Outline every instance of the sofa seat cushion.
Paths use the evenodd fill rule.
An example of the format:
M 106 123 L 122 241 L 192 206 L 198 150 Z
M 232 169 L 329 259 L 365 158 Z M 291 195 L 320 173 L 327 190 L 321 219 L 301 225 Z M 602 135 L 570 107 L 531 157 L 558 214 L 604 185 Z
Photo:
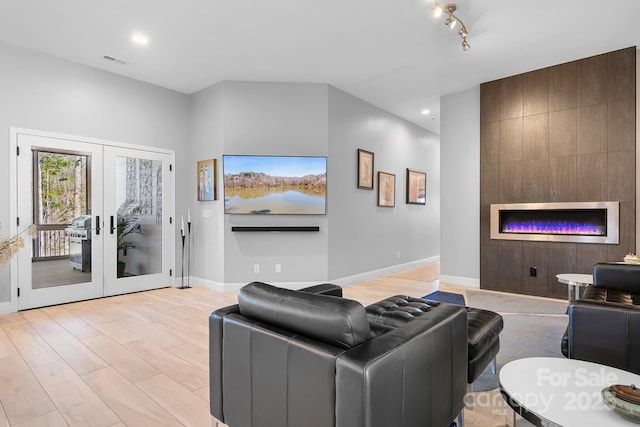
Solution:
M 351 348 L 371 339 L 372 335 L 365 309 L 359 302 L 334 296 L 295 291 L 276 287 L 260 282 L 253 282 L 240 289 L 238 296 L 238 303 L 240 312 L 243 316 L 271 324 L 280 328 L 305 335 L 326 343 L 345 349 Z
M 436 302 L 431 302 L 427 303 L 425 300 L 404 295 L 396 295 L 377 302 L 366 307 L 367 316 L 372 324 L 377 324 L 395 327 L 400 326 L 409 322 L 429 311 L 434 306 L 440 305 Z
M 482 353 L 498 339 L 504 325 L 502 316 L 494 312 L 475 308 L 467 308 L 468 338 L 468 351 L 469 359 L 473 359 L 478 355 Z

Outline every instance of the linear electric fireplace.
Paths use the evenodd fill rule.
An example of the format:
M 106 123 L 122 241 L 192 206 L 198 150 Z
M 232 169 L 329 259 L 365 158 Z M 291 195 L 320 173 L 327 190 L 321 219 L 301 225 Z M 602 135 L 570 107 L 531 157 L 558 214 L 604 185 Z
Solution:
M 491 234 L 491 239 L 524 240 L 567 242 L 619 244 L 619 202 L 568 202 L 566 203 L 535 203 L 513 204 L 491 204 L 491 216 L 490 220 Z

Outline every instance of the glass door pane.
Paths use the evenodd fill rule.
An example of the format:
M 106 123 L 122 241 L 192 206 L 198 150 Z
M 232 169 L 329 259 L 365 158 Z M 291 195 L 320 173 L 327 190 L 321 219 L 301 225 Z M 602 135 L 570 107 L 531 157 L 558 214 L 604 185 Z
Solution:
M 53 151 L 43 151 L 32 149 L 34 173 L 33 195 L 34 199 L 34 233 L 32 241 L 32 288 L 36 289 L 78 283 L 91 282 L 91 211 L 87 185 L 91 156 L 84 154 L 60 153 Z
M 156 160 L 116 156 L 116 178 L 117 232 L 117 278 L 161 273 L 162 249 L 162 163 Z
M 105 207 L 108 214 L 110 230 L 105 249 L 105 275 L 105 296 L 165 286 L 169 286 L 169 263 L 171 252 L 169 245 L 169 221 L 164 213 L 168 204 L 167 195 L 170 194 L 167 175 L 170 156 L 166 154 L 111 147 L 105 147 L 105 171 L 108 178 L 105 182 Z

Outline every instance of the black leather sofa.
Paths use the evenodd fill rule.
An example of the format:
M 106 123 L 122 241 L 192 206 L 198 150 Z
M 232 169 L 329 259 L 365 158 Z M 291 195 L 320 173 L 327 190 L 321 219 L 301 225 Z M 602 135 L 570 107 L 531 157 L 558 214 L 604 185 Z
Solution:
M 604 364 L 640 374 L 640 306 L 640 265 L 616 263 L 599 263 L 594 266 L 593 271 L 594 284 L 586 289 L 582 298 L 575 300 L 568 308 L 569 324 L 562 341 L 562 352 L 567 357 Z
M 467 377 L 468 391 L 472 392 L 474 382 L 490 363 L 494 374 L 496 369 L 496 357 L 500 349 L 500 342 L 499 337 L 504 325 L 502 316 L 494 312 L 466 306 L 467 316 L 468 356 Z M 397 327 L 410 321 L 432 309 L 438 302 L 420 299 L 404 295 L 396 295 L 367 306 L 366 310 L 370 321 L 376 324 L 390 325 Z
M 300 291 L 292 291 L 255 282 L 241 288 L 237 304 L 217 310 L 210 317 L 210 409 L 212 416 L 232 427 L 411 427 L 416 426 L 448 427 L 462 410 L 467 378 L 467 315 L 464 307 L 447 304 L 426 304 L 422 299 L 399 309 L 399 315 L 418 306 L 429 315 L 420 316 L 407 323 L 391 325 L 368 318 L 365 308 L 356 301 L 341 298 L 341 288 L 334 285 L 321 285 Z

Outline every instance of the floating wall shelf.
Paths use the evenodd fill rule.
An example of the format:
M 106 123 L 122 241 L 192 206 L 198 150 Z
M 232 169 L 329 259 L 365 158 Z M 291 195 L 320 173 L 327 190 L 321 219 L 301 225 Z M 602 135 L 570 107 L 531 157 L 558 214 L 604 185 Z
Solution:
M 317 226 L 232 226 L 231 229 L 232 232 L 318 232 L 320 228 Z

